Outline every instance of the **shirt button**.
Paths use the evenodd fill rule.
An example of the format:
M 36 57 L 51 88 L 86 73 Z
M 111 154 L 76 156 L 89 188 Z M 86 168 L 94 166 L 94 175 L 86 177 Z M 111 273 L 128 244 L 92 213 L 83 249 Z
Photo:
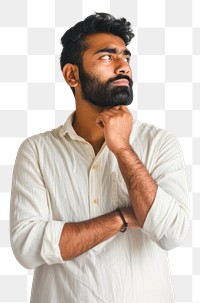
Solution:
M 97 199 L 95 199 L 91 202 L 94 204 L 97 204 Z
M 92 167 L 92 169 L 95 169 L 93 170 L 97 169 L 97 164 L 93 164 Z

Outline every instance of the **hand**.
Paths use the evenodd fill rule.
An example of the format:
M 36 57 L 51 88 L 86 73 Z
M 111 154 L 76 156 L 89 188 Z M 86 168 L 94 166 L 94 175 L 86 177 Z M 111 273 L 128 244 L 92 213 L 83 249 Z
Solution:
M 141 228 L 141 227 L 138 222 L 136 218 L 135 214 L 132 207 L 125 207 L 127 208 L 122 208 L 121 210 L 123 215 L 125 219 L 128 224 L 128 228 Z
M 118 150 L 126 148 L 129 146 L 129 138 L 132 128 L 132 116 L 130 112 L 127 108 L 126 106 L 116 106 L 114 107 L 109 109 L 102 112 L 97 119 L 96 122 L 98 126 L 104 129 L 104 133 L 105 141 L 108 147 L 113 153 L 117 153 Z

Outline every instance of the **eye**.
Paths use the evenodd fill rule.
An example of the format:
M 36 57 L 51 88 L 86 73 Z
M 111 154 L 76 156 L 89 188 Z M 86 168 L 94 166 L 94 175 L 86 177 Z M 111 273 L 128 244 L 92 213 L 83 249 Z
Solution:
M 99 58 L 102 60 L 112 60 L 112 56 L 110 55 L 104 55 Z
M 126 57 L 125 59 L 124 57 L 124 61 L 128 63 L 130 63 L 130 57 Z

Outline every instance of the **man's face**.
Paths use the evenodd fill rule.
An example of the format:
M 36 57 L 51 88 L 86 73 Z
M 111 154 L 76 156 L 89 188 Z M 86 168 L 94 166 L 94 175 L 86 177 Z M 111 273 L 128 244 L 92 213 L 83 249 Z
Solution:
M 133 99 L 133 93 L 132 89 L 133 83 L 131 77 L 131 70 L 129 65 L 130 57 L 130 53 L 127 49 L 122 39 L 114 35 L 110 34 L 98 33 L 99 34 L 94 34 L 87 37 L 88 49 L 84 52 L 82 60 L 82 65 L 79 69 L 79 74 L 82 91 L 82 97 L 87 101 L 97 106 L 105 108 L 120 105 L 130 105 Z

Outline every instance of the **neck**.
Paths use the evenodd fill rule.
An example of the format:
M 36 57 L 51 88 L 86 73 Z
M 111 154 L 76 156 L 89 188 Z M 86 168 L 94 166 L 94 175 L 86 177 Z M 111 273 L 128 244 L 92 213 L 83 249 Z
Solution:
M 104 142 L 104 131 L 97 126 L 96 121 L 97 118 L 102 110 L 102 108 L 99 108 L 90 104 L 86 102 L 85 101 L 83 106 L 77 106 L 74 118 L 73 126 L 77 134 L 83 138 L 93 146 L 95 153 L 96 155 Z

